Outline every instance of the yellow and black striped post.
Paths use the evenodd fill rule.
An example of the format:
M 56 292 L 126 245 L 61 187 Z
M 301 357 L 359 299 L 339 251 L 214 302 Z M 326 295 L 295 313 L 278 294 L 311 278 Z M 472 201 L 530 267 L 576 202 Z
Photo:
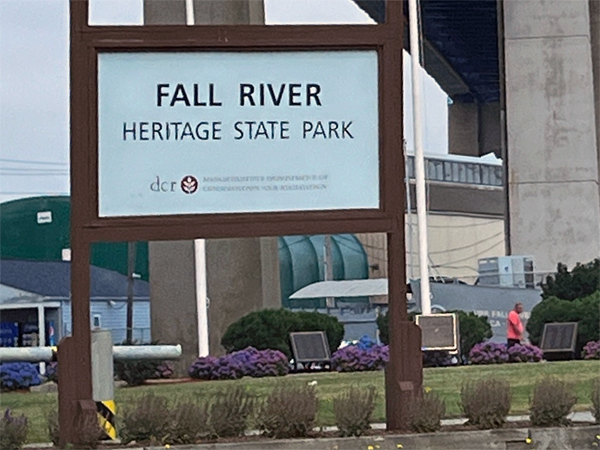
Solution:
M 115 423 L 116 408 L 116 404 L 114 400 L 105 400 L 96 402 L 100 427 L 101 427 L 105 434 L 104 439 L 116 439 L 117 433 Z
M 104 330 L 94 330 L 92 333 L 92 372 L 93 398 L 95 402 L 99 424 L 104 433 L 103 440 L 117 439 L 117 432 L 115 424 L 116 405 L 114 399 L 114 383 L 112 339 L 110 331 Z

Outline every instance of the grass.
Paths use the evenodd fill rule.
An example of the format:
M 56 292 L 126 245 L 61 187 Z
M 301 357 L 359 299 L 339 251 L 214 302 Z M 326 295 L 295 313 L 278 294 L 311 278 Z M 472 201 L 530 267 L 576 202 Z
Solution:
M 443 368 L 430 368 L 424 370 L 424 386 L 432 388 L 436 392 L 446 401 L 446 417 L 460 417 L 459 398 L 461 386 L 468 380 L 494 376 L 509 381 L 513 391 L 511 415 L 528 414 L 529 397 L 532 393 L 535 382 L 546 375 L 553 375 L 574 385 L 578 401 L 574 409 L 579 411 L 588 410 L 591 406 L 590 398 L 593 380 L 600 377 L 600 361 L 572 361 L 568 362 L 548 362 L 532 364 L 511 364 L 484 366 L 470 366 Z M 375 386 L 379 394 L 377 405 L 373 416 L 375 422 L 385 422 L 384 373 L 379 372 L 299 374 L 285 376 L 285 383 L 306 383 L 315 380 L 320 403 L 317 425 L 334 425 L 334 420 L 332 403 L 334 398 L 349 385 Z M 256 397 L 264 398 L 281 379 L 265 378 L 245 378 L 241 380 L 201 382 L 179 384 L 146 386 L 116 389 L 115 394 L 117 406 L 126 404 L 135 398 L 149 392 L 165 396 L 172 402 L 182 398 L 189 399 L 194 396 L 209 397 L 219 390 L 242 382 Z M 46 428 L 46 415 L 48 410 L 57 407 L 57 393 L 1 393 L 0 398 L 0 406 L 2 410 L 9 408 L 16 414 L 25 414 L 30 420 L 29 442 L 43 442 L 49 440 Z

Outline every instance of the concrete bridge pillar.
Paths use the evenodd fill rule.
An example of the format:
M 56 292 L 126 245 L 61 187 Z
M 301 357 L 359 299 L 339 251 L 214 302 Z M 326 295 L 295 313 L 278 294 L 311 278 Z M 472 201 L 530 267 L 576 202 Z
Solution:
M 233 322 L 249 312 L 269 307 L 276 308 L 281 307 L 277 238 L 231 239 L 207 240 L 206 247 L 207 284 L 210 303 L 208 320 L 210 354 L 221 354 L 220 340 L 227 327 Z M 153 242 L 149 243 L 152 338 L 163 343 L 181 343 L 183 348 L 183 354 L 178 368 L 183 373 L 198 355 L 198 321 L 196 303 L 194 241 L 176 241 L 172 242 Z M 264 24 L 264 13 L 263 2 L 259 0 L 194 0 L 195 23 L 199 25 L 208 24 Z M 144 24 L 185 24 L 185 0 L 144 0 Z
M 454 101 L 448 108 L 448 150 L 450 154 L 478 157 L 492 152 L 501 158 L 501 141 L 500 102 L 487 103 Z
M 600 255 L 600 208 L 598 134 L 598 2 L 594 0 L 505 0 L 503 4 L 505 63 L 509 205 L 511 250 L 513 254 L 534 255 L 537 272 L 553 271 L 559 261 L 571 266 L 578 262 L 587 262 Z

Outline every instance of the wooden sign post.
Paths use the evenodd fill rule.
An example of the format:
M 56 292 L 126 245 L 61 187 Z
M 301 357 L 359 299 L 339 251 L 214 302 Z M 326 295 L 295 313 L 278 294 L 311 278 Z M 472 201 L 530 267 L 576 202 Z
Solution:
M 389 430 L 406 428 L 406 400 L 421 390 L 422 376 L 419 327 L 407 321 L 406 300 L 404 226 L 405 211 L 402 97 L 403 2 L 387 1 L 387 23 L 377 25 L 327 26 L 88 26 L 88 0 L 71 0 L 71 156 L 72 336 L 61 343 L 59 351 L 61 382 L 59 388 L 61 443 L 79 443 L 76 418 L 93 410 L 90 347 L 89 270 L 90 244 L 100 241 L 178 240 L 201 238 L 232 238 L 304 234 L 383 232 L 388 236 L 390 327 L 390 361 L 386 374 L 386 411 Z

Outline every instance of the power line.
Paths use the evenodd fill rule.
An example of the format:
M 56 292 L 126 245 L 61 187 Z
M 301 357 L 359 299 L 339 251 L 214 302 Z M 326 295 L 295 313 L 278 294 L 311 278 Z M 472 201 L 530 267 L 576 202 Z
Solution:
M 36 192 L 14 191 L 0 191 L 0 195 L 69 195 L 69 193 L 67 192 L 55 192 L 57 191 L 51 192 L 46 191 L 44 192 Z
M 36 171 L 45 172 L 64 172 L 69 170 L 66 168 L 55 168 L 33 167 L 10 167 L 0 166 L 0 170 L 3 171 L 26 172 Z
M 9 158 L 0 158 L 1 163 L 2 162 L 7 162 L 21 164 L 45 165 L 57 165 L 62 166 L 69 165 L 69 163 L 65 162 L 50 161 L 32 160 L 13 159 Z
M 0 171 L 0 175 L 3 176 L 17 176 L 21 177 L 30 176 L 39 176 L 37 177 L 44 176 L 69 176 L 69 173 L 62 173 L 40 172 L 18 173 L 10 173 L 12 172 L 5 173 Z
M 498 246 L 503 244 L 503 240 L 499 241 L 488 248 L 485 249 L 481 251 L 476 255 L 472 255 L 468 257 L 456 260 L 446 262 L 446 265 L 461 262 L 467 261 L 468 260 L 486 253 L 487 252 Z M 444 265 L 445 264 L 441 264 L 437 266 L 443 267 Z
M 490 224 L 497 223 L 503 219 L 498 219 L 496 220 L 491 220 L 483 222 L 469 224 L 461 225 L 428 225 L 429 228 L 452 229 L 450 228 L 468 228 L 488 225 Z

